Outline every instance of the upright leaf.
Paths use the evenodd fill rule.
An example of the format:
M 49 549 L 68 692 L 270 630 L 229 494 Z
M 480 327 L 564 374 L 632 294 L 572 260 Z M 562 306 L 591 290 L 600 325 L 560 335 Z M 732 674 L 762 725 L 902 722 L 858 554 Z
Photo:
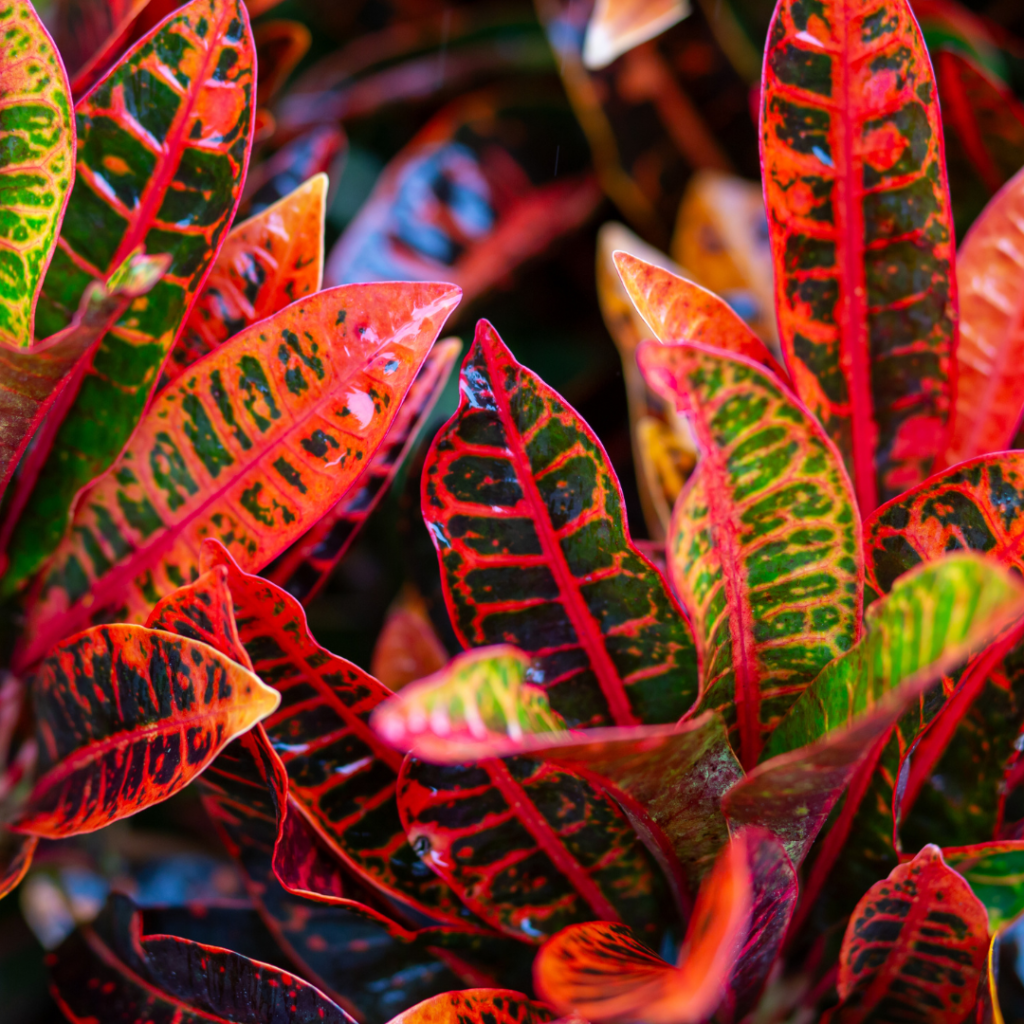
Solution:
M 988 921 L 983 907 L 966 882 L 946 865 L 938 847 L 926 846 L 913 861 L 898 866 L 885 881 L 874 884 L 858 905 L 844 935 L 838 979 L 840 1005 L 828 1015 L 829 1024 L 845 1024 L 873 1020 L 924 1020 L 938 1024 L 961 1024 L 974 1005 L 980 980 L 984 977 L 989 944 Z
M 325 174 L 316 174 L 288 195 L 237 226 L 229 232 L 190 316 L 173 349 L 163 372 L 169 381 L 244 328 L 275 313 L 295 301 L 320 290 L 323 267 L 323 237 L 327 179 Z
M 687 16 L 691 9 L 688 0 L 598 0 L 588 23 L 583 50 L 583 62 L 590 69 L 600 69 L 611 63 L 622 54 L 657 36 Z
M 501 989 L 471 989 L 458 992 L 448 992 L 433 997 L 408 1009 L 394 1018 L 389 1024 L 546 1024 L 556 1016 L 548 1006 L 530 1000 L 520 993 Z
M 859 516 L 842 460 L 815 420 L 777 378 L 748 359 L 703 346 L 644 344 L 638 355 L 646 380 L 689 416 L 702 457 L 675 509 L 668 550 L 671 578 L 694 618 L 702 662 L 701 709 L 718 709 L 736 735 L 741 760 L 748 769 L 756 763 L 767 734 L 824 666 L 851 648 L 859 637 L 862 576 Z
M 125 621 L 142 621 L 159 598 L 198 575 L 199 546 L 206 535 L 223 539 L 246 569 L 258 570 L 298 537 L 346 492 L 383 440 L 420 365 L 459 293 L 451 285 L 397 284 L 347 286 L 318 293 L 241 332 L 161 393 L 112 470 L 81 496 L 71 528 L 37 586 L 19 664 L 28 665 L 53 642 L 98 615 Z
M 423 430 L 446 386 L 462 347 L 460 339 L 450 338 L 437 343 L 428 354 L 385 440 L 348 492 L 278 561 L 266 572 L 269 578 L 304 603 L 310 601 L 323 587 L 421 439 Z
M 226 744 L 271 712 L 281 700 L 278 694 L 247 670 L 205 644 L 137 625 L 99 626 L 67 639 L 42 661 L 33 686 L 39 753 L 39 778 L 12 827 L 22 832 L 54 838 L 95 830 L 170 797 L 198 776 Z
M 195 301 L 235 212 L 248 162 L 252 121 L 253 51 L 247 16 L 239 0 L 191 0 L 140 41 L 76 106 L 78 143 L 77 174 L 54 256 L 43 285 L 37 313 L 37 332 L 47 336 L 68 326 L 89 283 L 104 279 L 134 251 L 171 256 L 170 270 L 146 297 L 135 301 L 102 340 L 55 439 L 8 549 L 12 559 L 5 582 L 8 591 L 22 584 L 60 543 L 75 494 L 115 461 L 148 404 L 163 363 Z
M 703 885 L 676 966 L 667 963 L 635 939 L 623 925 L 600 922 L 575 925 L 560 932 L 543 946 L 533 968 L 538 992 L 564 1014 L 576 1014 L 595 1024 L 621 1024 L 640 1019 L 657 1024 L 694 1024 L 708 1018 L 721 1001 L 736 955 L 747 936 L 752 895 L 746 838 L 742 833 L 723 848 L 714 868 Z
M 390 609 L 374 645 L 370 667 L 371 673 L 393 692 L 440 669 L 449 659 L 448 652 L 434 630 L 422 598 L 416 591 L 409 588 L 403 590 Z
M 57 235 L 74 180 L 75 126 L 72 119 L 70 90 L 62 59 L 29 0 L 15 0 L 0 11 L 0 88 L 5 106 L 0 134 L 4 151 L 0 164 L 0 216 L 4 222 L 0 239 L 0 345 L 25 348 L 33 343 L 36 304 L 55 246 Z
M 115 893 L 99 920 L 76 931 L 50 958 L 51 979 L 57 1002 L 69 1020 L 173 1021 L 182 1024 L 354 1024 L 352 1017 L 308 982 L 275 967 L 253 961 L 234 952 L 166 935 L 142 936 L 141 915 L 127 896 Z
M 490 325 L 482 320 L 462 368 L 460 408 L 432 442 L 422 479 L 424 516 L 439 556 L 444 587 L 454 630 L 466 647 L 508 641 L 533 654 L 553 707 L 572 725 L 629 724 L 674 721 L 690 707 L 696 695 L 696 655 L 690 630 L 665 582 L 630 540 L 620 488 L 597 437 L 564 400 L 516 361 Z
M 340 861 L 382 892 L 437 920 L 458 923 L 466 921 L 466 912 L 447 886 L 425 871 L 403 829 L 394 795 L 402 757 L 377 737 L 366 722 L 371 711 L 391 694 L 383 685 L 355 665 L 326 651 L 310 635 L 302 608 L 296 600 L 269 581 L 241 572 L 223 548 L 209 541 L 204 552 L 204 563 L 220 563 L 233 599 L 241 643 L 252 660 L 254 671 L 282 694 L 281 708 L 265 722 L 265 729 L 289 776 L 289 792 L 297 808 L 314 826 Z
M 956 398 L 947 446 L 939 461 L 939 468 L 1011 447 L 1024 404 L 1024 371 L 1024 304 L 1019 300 L 1024 284 L 1024 262 L 1019 254 L 1024 246 L 1024 169 L 998 193 L 972 227 L 957 253 L 957 276 L 961 314 L 960 337 L 956 353 Z
M 827 0 L 810 8 L 799 0 L 780 0 L 768 33 L 761 104 L 761 139 L 763 174 L 775 270 L 776 299 L 782 348 L 798 394 L 843 452 L 863 514 L 923 479 L 941 448 L 951 395 L 951 360 L 956 338 L 956 292 L 953 274 L 953 236 L 937 93 L 928 54 L 907 0 L 895 0 L 884 8 L 859 0 L 851 5 Z

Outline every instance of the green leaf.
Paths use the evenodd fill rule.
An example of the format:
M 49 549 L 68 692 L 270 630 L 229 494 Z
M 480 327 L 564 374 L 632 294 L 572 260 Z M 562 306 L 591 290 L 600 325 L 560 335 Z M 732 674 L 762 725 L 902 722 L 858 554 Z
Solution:
M 942 852 L 946 862 L 970 884 L 972 890 L 985 907 L 989 917 L 989 929 L 994 934 L 1008 928 L 1024 911 L 1024 842 L 1011 840 L 990 842 L 959 847 L 944 848 Z

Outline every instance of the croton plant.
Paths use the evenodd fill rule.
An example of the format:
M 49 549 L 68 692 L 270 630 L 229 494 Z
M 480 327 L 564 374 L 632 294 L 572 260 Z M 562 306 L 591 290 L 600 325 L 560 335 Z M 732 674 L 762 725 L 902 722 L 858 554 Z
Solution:
M 432 439 L 421 470 L 422 505 L 459 654 L 450 660 L 422 617 L 409 616 L 391 644 L 414 666 L 399 693 L 315 641 L 304 613 L 423 427 L 462 348 L 438 339 L 462 292 L 443 280 L 323 285 L 326 177 L 318 173 L 246 219 L 236 217 L 261 116 L 254 38 L 242 0 L 191 0 L 89 62 L 73 81 L 29 0 L 7 0 L 0 9 L 0 448 L 2 591 L 17 628 L 0 702 L 2 894 L 11 893 L 29 871 L 38 845 L 98 831 L 194 787 L 279 952 L 274 964 L 175 933 L 173 915 L 150 919 L 121 891 L 47 954 L 53 997 L 70 1022 L 532 1024 L 571 1017 L 597 1023 L 1002 1021 L 995 971 L 1000 934 L 1024 911 L 1024 451 L 1017 451 L 1024 398 L 1024 173 L 997 192 L 956 254 L 937 84 L 921 32 L 905 0 L 779 0 L 768 33 L 758 105 L 763 184 L 775 283 L 775 354 L 722 298 L 634 252 L 616 251 L 613 267 L 645 335 L 628 370 L 696 444 L 697 464 L 674 504 L 662 549 L 632 540 L 619 481 L 595 431 L 481 320 L 460 367 L 458 409 Z

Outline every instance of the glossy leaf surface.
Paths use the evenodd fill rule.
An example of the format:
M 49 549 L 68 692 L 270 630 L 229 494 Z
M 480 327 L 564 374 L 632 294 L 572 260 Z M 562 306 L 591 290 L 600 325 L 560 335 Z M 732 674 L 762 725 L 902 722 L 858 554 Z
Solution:
M 35 677 L 33 691 L 40 756 L 39 777 L 14 826 L 20 831 L 53 838 L 95 830 L 168 798 L 199 775 L 227 743 L 271 712 L 280 702 L 279 695 L 250 672 L 205 644 L 137 625 L 98 626 L 63 641 L 43 660 Z
M 906 0 L 896 0 L 884 10 L 864 1 L 848 5 L 829 0 L 811 9 L 796 0 L 782 0 L 769 30 L 761 105 L 762 166 L 775 270 L 776 303 L 783 351 L 798 393 L 843 452 L 863 514 L 926 477 L 941 446 L 950 400 L 950 363 L 956 335 L 956 293 L 953 275 L 953 237 L 938 100 L 927 50 Z
M 662 577 L 637 550 L 628 533 L 621 492 L 606 455 L 594 433 L 560 397 L 513 358 L 492 327 L 482 320 L 462 368 L 459 409 L 433 441 L 423 474 L 423 514 L 438 551 L 445 593 L 455 633 L 466 647 L 509 641 L 533 655 L 552 706 L 573 726 L 675 721 L 696 697 L 696 654 L 690 630 Z
M 114 462 L 141 417 L 156 384 L 158 373 L 211 267 L 237 205 L 248 162 L 252 120 L 253 52 L 247 17 L 238 0 L 192 0 L 141 40 L 76 107 L 78 148 L 75 184 L 37 309 L 37 334 L 52 335 L 68 326 L 88 285 L 102 281 L 134 251 L 171 256 L 170 269 L 149 294 L 133 303 L 104 338 L 56 435 L 8 550 L 12 555 L 6 587 L 20 586 L 59 544 L 75 494 Z
M 288 772 L 290 796 L 342 862 L 380 890 L 437 919 L 457 923 L 466 919 L 465 911 L 446 885 L 424 870 L 403 829 L 395 801 L 395 789 L 402 757 L 377 737 L 366 722 L 372 709 L 391 694 L 379 682 L 355 665 L 323 649 L 310 634 L 301 604 L 271 582 L 242 572 L 222 549 L 210 542 L 204 554 L 204 564 L 219 562 L 233 597 L 241 642 L 252 659 L 255 674 L 281 692 L 281 707 L 263 726 Z
M 72 116 L 70 88 L 61 58 L 30 1 L 15 0 L 0 11 L 0 90 L 4 98 L 4 120 L 0 133 L 3 155 L 0 159 L 0 215 L 4 221 L 0 243 L 0 345 L 25 348 L 33 343 L 36 302 L 52 255 L 75 173 L 75 127 Z
M 948 466 L 1011 446 L 1024 403 L 1021 396 L 1024 385 L 1020 367 L 1024 356 L 1024 303 L 1021 299 L 1024 271 L 1020 255 L 1024 240 L 1024 171 L 1019 172 L 987 206 L 966 237 L 957 254 L 957 273 L 961 322 L 957 353 L 957 392 L 948 445 L 941 462 Z
M 635 939 L 624 925 L 599 922 L 571 926 L 548 941 L 540 951 L 534 967 L 535 985 L 540 995 L 564 1013 L 575 1013 L 596 1024 L 619 1024 L 642 1018 L 655 1024 L 688 1024 L 706 1019 L 721 1001 L 734 958 L 748 933 L 752 893 L 745 839 L 741 836 L 728 843 L 702 887 L 680 954 L 678 967 L 668 964 Z
M 997 841 L 969 846 L 944 848 L 942 852 L 946 863 L 966 880 L 974 894 L 986 908 L 989 920 L 989 929 L 992 934 L 1002 931 L 1015 921 L 1024 910 L 1024 843 L 1017 841 Z
M 471 989 L 458 992 L 443 993 L 416 1005 L 394 1018 L 389 1024 L 545 1024 L 556 1016 L 549 1006 L 527 999 L 522 993 L 500 989 Z
M 740 760 L 749 768 L 756 763 L 766 736 L 824 665 L 848 650 L 859 639 L 862 575 L 858 513 L 840 457 L 815 420 L 773 375 L 748 360 L 703 346 L 647 344 L 640 347 L 639 361 L 647 381 L 689 415 L 702 457 L 676 507 L 667 551 L 671 578 L 694 619 L 702 661 L 701 708 L 719 710 L 736 734 Z
M 277 968 L 251 960 L 229 951 L 166 935 L 141 935 L 141 916 L 127 897 L 116 893 L 98 921 L 75 932 L 49 959 L 54 996 L 69 1020 L 153 1021 L 180 1024 L 352 1024 L 352 1018 L 308 982 Z
M 927 845 L 913 861 L 899 866 L 885 880 L 874 885 L 860 901 L 844 936 L 838 982 L 841 1004 L 829 1016 L 830 1024 L 851 1024 L 858 1021 L 922 1019 L 937 1024 L 960 1024 L 975 1003 L 978 985 L 985 972 L 989 942 L 988 923 L 983 906 L 960 875 L 946 865 L 938 848 Z
M 165 377 L 172 381 L 203 356 L 246 327 L 319 290 L 322 282 L 324 213 L 327 187 L 327 176 L 318 173 L 288 195 L 230 230 L 202 291 L 164 369 Z
M 434 765 L 408 757 L 399 774 L 397 801 L 405 832 L 426 865 L 444 879 L 474 913 L 503 933 L 537 942 L 574 922 L 591 920 L 624 921 L 656 943 L 672 902 L 654 860 L 641 844 L 624 813 L 604 790 L 570 770 L 532 758 L 490 759 L 467 765 Z
M 122 620 L 143 620 L 156 600 L 198 573 L 199 547 L 205 535 L 222 538 L 245 569 L 260 569 L 337 502 L 354 481 L 383 440 L 422 361 L 459 294 L 451 285 L 397 284 L 344 287 L 320 292 L 241 332 L 161 393 L 111 472 L 90 488 L 79 501 L 71 530 L 50 563 L 31 609 L 29 634 L 20 662 L 28 665 L 50 644 L 100 612 Z
M 622 54 L 650 39 L 654 38 L 689 14 L 690 8 L 688 0 L 598 0 L 588 23 L 583 52 L 584 64 L 591 69 L 598 69 L 606 66 Z
M 304 603 L 311 600 L 324 586 L 369 517 L 387 491 L 421 437 L 421 433 L 446 385 L 463 345 L 458 338 L 448 338 L 435 344 L 424 361 L 385 439 L 363 472 L 343 498 L 311 528 L 267 573 L 267 577 Z

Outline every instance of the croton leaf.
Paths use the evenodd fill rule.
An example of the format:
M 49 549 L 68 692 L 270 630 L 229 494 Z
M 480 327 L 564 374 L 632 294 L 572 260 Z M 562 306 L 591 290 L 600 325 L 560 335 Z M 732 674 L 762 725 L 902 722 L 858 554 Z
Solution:
M 81 495 L 71 527 L 36 588 L 19 664 L 28 665 L 53 642 L 100 613 L 123 621 L 144 620 L 156 600 L 198 574 L 199 547 L 205 535 L 222 538 L 245 569 L 261 569 L 344 495 L 383 440 L 420 365 L 460 292 L 451 285 L 395 284 L 345 286 L 311 295 L 233 337 L 160 394 L 111 472 Z
M 843 941 L 837 985 L 841 1003 L 828 1017 L 829 1024 L 849 1024 L 871 1020 L 925 1020 L 939 1024 L 961 1024 L 974 1005 L 979 984 L 985 973 L 989 943 L 988 920 L 984 908 L 962 877 L 947 866 L 938 847 L 928 845 L 910 862 L 899 865 L 886 879 L 875 884 L 861 899 L 848 925 Z
M 352 1017 L 310 983 L 275 967 L 260 963 L 230 951 L 167 935 L 143 935 L 141 915 L 126 895 L 114 894 L 98 920 L 81 928 L 48 957 L 54 996 L 68 1020 L 172 1021 L 187 1024 L 354 1024 Z
M 284 555 L 267 572 L 267 577 L 304 603 L 310 601 L 323 587 L 373 511 L 389 489 L 399 471 L 421 439 L 422 432 L 446 386 L 462 347 L 460 339 L 450 338 L 437 342 L 427 356 L 385 439 L 361 475 L 341 500 L 327 513 Z
M 51 7 L 52 15 L 53 36 L 72 83 L 73 95 L 82 95 L 80 82 L 91 74 L 93 68 L 104 63 L 122 42 L 132 23 L 151 0 L 59 0 Z
M 688 0 L 597 0 L 587 26 L 583 52 L 583 63 L 590 69 L 602 68 L 613 62 L 616 58 L 644 42 L 654 38 L 687 16 L 691 9 Z
M 8 895 L 19 885 L 31 865 L 38 843 L 38 837 L 15 833 L 3 828 L 0 832 L 0 899 Z
M 519 992 L 501 989 L 472 988 L 457 992 L 442 993 L 410 1008 L 393 1019 L 389 1024 L 544 1024 L 557 1016 L 548 1006 L 531 1000 Z
M 321 124 L 310 131 L 283 146 L 268 159 L 254 166 L 247 175 L 239 213 L 249 216 L 266 208 L 292 192 L 298 183 L 331 169 L 344 154 L 347 144 L 346 136 L 340 126 Z
M 799 0 L 779 0 L 766 46 L 761 106 L 761 151 L 782 348 L 798 394 L 835 440 L 847 464 L 863 513 L 925 478 L 942 446 L 950 398 L 950 362 L 956 338 L 956 293 L 953 272 L 953 236 L 937 92 L 927 51 L 907 0 L 894 0 L 883 9 L 863 1 L 852 6 L 829 0 L 810 8 Z
M 824 666 L 848 650 L 859 639 L 862 574 L 859 515 L 840 456 L 817 422 L 774 375 L 749 359 L 704 346 L 643 344 L 637 355 L 646 380 L 689 416 L 702 456 L 675 509 L 667 552 L 671 578 L 694 619 L 702 662 L 701 709 L 718 709 L 736 733 L 741 762 L 748 768 L 756 764 L 767 734 Z
M 261 23 L 253 30 L 257 56 L 258 77 L 256 98 L 259 105 L 263 106 L 273 98 L 287 80 L 298 63 L 309 49 L 312 39 L 309 29 L 300 22 L 281 19 Z
M 788 383 L 788 376 L 769 351 L 764 343 L 722 299 L 691 281 L 622 251 L 614 254 L 616 268 L 636 308 L 659 341 L 666 343 L 692 342 L 738 354 L 764 365 L 783 381 Z
M 11 559 L 5 583 L 8 591 L 21 585 L 60 543 L 75 494 L 111 465 L 127 442 L 151 396 L 162 365 L 206 278 L 237 205 L 248 162 L 252 121 L 253 51 L 247 16 L 239 0 L 191 0 L 140 41 L 76 106 L 78 143 L 76 179 L 37 308 L 37 332 L 47 336 L 68 326 L 89 283 L 101 282 L 135 250 L 171 256 L 170 269 L 148 295 L 133 302 L 101 342 L 56 435 L 8 549 Z
M 723 849 L 701 889 L 676 966 L 671 965 L 634 938 L 627 927 L 603 921 L 569 926 L 544 944 L 535 961 L 534 976 L 538 993 L 565 1014 L 575 1014 L 595 1024 L 621 1024 L 640 1019 L 656 1024 L 689 1024 L 707 1019 L 721 1001 L 735 958 L 748 933 L 752 893 L 746 837 L 741 833 Z
M 54 251 L 57 234 L 74 181 L 75 128 L 71 108 L 71 94 L 63 63 L 51 39 L 29 0 L 14 0 L 0 11 L 0 89 L 4 98 L 4 118 L 0 136 L 3 140 L 3 190 L 0 194 L 0 213 L 4 225 L 0 250 L 0 345 L 25 348 L 33 343 L 36 302 Z
M 401 765 L 397 795 L 399 813 L 410 842 L 427 866 L 446 881 L 472 911 L 501 933 L 538 942 L 570 923 L 589 920 L 624 921 L 656 944 L 671 916 L 672 900 L 656 863 L 640 841 L 625 814 L 599 784 L 561 766 L 531 758 L 488 759 L 471 764 L 441 766 L 409 757 Z
M 0 347 L 0 491 L 1 495 L 32 438 L 39 444 L 43 433 L 42 424 L 51 410 L 57 415 L 56 403 L 73 380 L 76 372 L 109 328 L 133 299 L 145 294 L 154 286 L 166 269 L 167 257 L 150 257 L 135 253 L 103 285 L 95 284 L 83 295 L 81 308 L 70 326 L 28 352 Z M 8 511 L 9 518 L 22 503 L 17 498 Z M 32 472 L 24 465 L 22 475 Z
M 696 652 L 689 626 L 660 574 L 639 552 L 629 536 L 620 487 L 598 438 L 566 402 L 514 359 L 489 323 L 481 321 L 462 368 L 460 408 L 433 440 L 422 476 L 422 510 L 438 553 L 444 589 L 455 633 L 466 647 L 510 641 L 536 658 L 538 678 L 547 691 L 552 705 L 572 726 L 673 722 L 691 706 L 698 690 Z
M 392 691 L 402 688 L 410 682 L 427 676 L 437 671 L 448 661 L 449 655 L 431 623 L 422 597 L 410 587 L 401 593 L 397 602 L 389 611 L 375 643 L 371 658 L 370 672 Z
M 1016 255 L 1024 243 L 1024 171 L 1019 172 L 989 204 L 972 227 L 957 254 L 957 275 L 961 318 L 959 342 L 956 353 L 956 397 L 947 447 L 939 462 L 939 468 L 1010 447 L 1024 403 L 1021 396 L 1024 389 L 1024 306 L 1017 300 L 1024 283 L 1024 268 Z
M 1003 931 L 1024 912 L 1024 841 L 996 841 L 966 846 L 944 848 L 942 852 L 946 863 L 965 879 L 988 913 L 989 929 L 992 934 Z
M 395 788 L 403 757 L 379 739 L 366 722 L 372 709 L 392 694 L 383 685 L 355 665 L 326 651 L 310 635 L 300 603 L 271 582 L 240 571 L 223 547 L 210 540 L 204 550 L 204 566 L 217 562 L 227 577 L 242 643 L 252 660 L 254 671 L 282 694 L 280 711 L 266 720 L 265 729 L 288 772 L 290 797 L 342 862 L 381 891 L 438 920 L 456 923 L 466 920 L 466 912 L 451 890 L 423 866 L 407 839 L 396 807 Z
M 42 662 L 33 681 L 40 775 L 12 827 L 18 831 L 53 838 L 93 831 L 170 797 L 193 780 L 229 741 L 270 713 L 280 702 L 279 694 L 246 669 L 201 642 L 136 625 L 95 626 L 60 643 Z
M 228 234 L 201 293 L 165 367 L 165 377 L 172 381 L 200 358 L 246 327 L 271 315 L 295 301 L 320 290 L 323 266 L 323 239 L 327 177 L 318 173 L 285 197 L 238 225 Z

